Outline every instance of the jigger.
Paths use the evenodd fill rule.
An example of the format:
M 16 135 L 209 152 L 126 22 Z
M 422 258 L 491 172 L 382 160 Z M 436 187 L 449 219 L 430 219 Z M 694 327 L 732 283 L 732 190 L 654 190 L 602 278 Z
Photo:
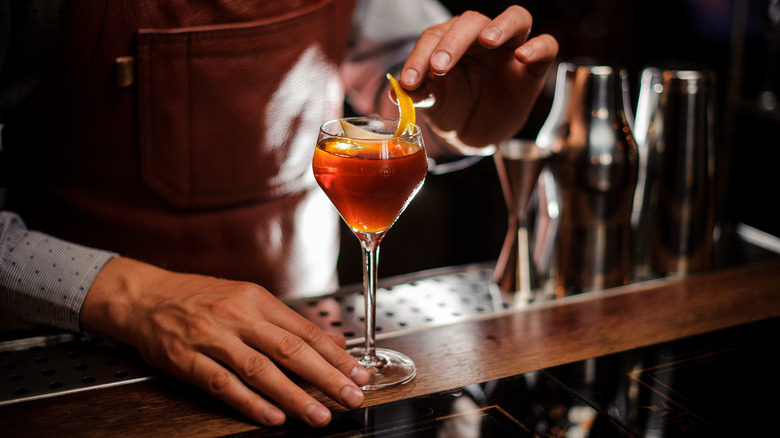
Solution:
M 539 148 L 533 140 L 512 139 L 500 144 L 494 155 L 494 159 L 508 211 L 508 230 L 494 274 L 494 280 L 501 290 L 514 295 L 516 305 L 531 302 L 538 287 L 537 275 L 530 248 L 527 215 L 528 205 L 540 174 L 548 158 L 552 156 L 551 150 Z

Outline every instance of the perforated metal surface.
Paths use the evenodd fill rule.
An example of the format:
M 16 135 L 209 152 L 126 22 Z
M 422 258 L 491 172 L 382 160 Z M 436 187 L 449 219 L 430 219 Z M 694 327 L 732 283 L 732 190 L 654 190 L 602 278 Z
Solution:
M 464 268 L 424 272 L 413 276 L 396 278 L 391 282 L 378 287 L 376 299 L 377 307 L 376 318 L 378 336 L 399 331 L 452 323 L 480 315 L 490 314 L 510 307 L 511 297 L 501 292 L 491 280 L 494 272 L 486 267 L 475 266 Z M 292 308 L 320 326 L 328 333 L 344 336 L 350 343 L 364 337 L 365 311 L 362 287 L 354 286 L 331 296 L 287 303 Z
M 134 352 L 121 348 L 106 338 L 100 336 L 90 337 L 79 337 L 68 334 L 37 337 L 0 343 L 0 405 L 65 393 L 130 383 L 148 379 L 156 375 L 156 371 L 144 363 Z

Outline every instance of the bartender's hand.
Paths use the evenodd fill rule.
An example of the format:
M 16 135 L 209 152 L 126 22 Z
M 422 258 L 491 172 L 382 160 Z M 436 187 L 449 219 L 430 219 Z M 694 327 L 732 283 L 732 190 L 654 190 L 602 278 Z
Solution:
M 546 34 L 528 39 L 532 23 L 530 12 L 514 4 L 493 20 L 477 12 L 469 11 L 424 31 L 404 66 L 399 80 L 416 101 L 432 95 L 437 100 L 431 109 L 421 111 L 440 131 L 455 131 L 460 142 L 473 147 L 486 146 L 512 137 L 522 128 L 543 86 L 546 74 L 557 54 L 558 45 L 554 37 Z
M 192 383 L 263 425 L 281 425 L 286 419 L 280 407 L 317 428 L 326 425 L 331 419 L 331 412 L 289 379 L 278 367 L 284 367 L 311 383 L 332 399 L 351 409 L 362 405 L 363 395 L 359 387 L 368 382 L 368 374 L 344 349 L 344 338 L 332 339 L 311 323 L 287 307 L 264 289 L 252 283 L 237 282 L 196 275 L 174 273 L 120 256 L 108 262 L 86 295 L 80 318 L 84 329 L 98 330 L 136 347 L 149 364 L 181 380 Z

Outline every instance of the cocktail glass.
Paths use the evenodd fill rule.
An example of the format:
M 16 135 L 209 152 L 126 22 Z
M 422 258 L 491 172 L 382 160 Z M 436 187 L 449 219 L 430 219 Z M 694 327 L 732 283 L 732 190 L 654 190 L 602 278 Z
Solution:
M 410 358 L 403 354 L 389 349 L 376 347 L 376 283 L 380 242 L 423 184 L 427 171 L 427 159 L 419 126 L 411 125 L 405 136 L 393 137 L 399 121 L 392 119 L 368 117 L 333 120 L 322 125 L 313 159 L 313 169 L 316 180 L 360 242 L 363 252 L 364 295 L 365 307 L 365 342 L 363 346 L 348 350 L 370 373 L 370 381 L 362 389 L 371 390 L 408 382 L 416 375 L 416 366 Z

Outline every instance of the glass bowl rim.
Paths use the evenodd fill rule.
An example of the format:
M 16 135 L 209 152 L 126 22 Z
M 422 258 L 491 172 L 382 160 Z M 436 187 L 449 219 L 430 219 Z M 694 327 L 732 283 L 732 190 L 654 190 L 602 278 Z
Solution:
M 387 126 L 397 126 L 399 119 L 379 116 L 352 116 L 350 117 L 341 117 L 324 122 L 320 127 L 320 133 L 330 137 L 366 141 L 379 141 L 411 139 L 418 136 L 421 136 L 422 132 L 421 126 L 415 123 L 410 124 L 413 128 L 413 132 L 396 137 L 391 135 L 390 137 L 384 138 L 361 138 L 351 137 L 340 134 L 336 134 L 329 132 L 325 129 L 326 125 L 338 123 L 342 120 L 350 122 L 355 121 L 382 121 Z

